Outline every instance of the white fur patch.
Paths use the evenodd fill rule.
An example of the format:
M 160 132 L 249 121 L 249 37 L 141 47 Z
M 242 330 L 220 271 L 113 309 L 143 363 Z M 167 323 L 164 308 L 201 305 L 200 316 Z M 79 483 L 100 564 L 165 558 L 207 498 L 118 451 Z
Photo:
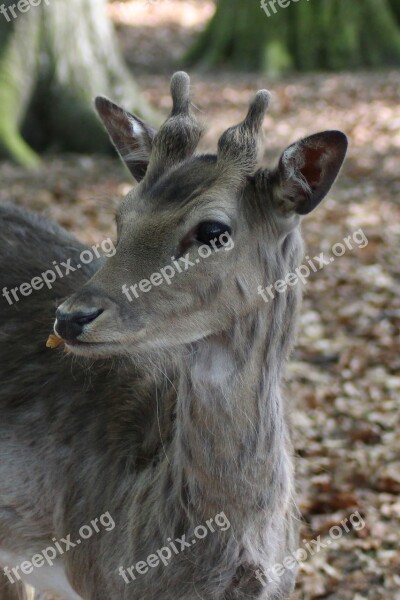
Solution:
M 134 120 L 130 119 L 131 129 L 132 127 L 132 133 L 134 137 L 139 137 L 140 139 L 143 133 L 143 129 L 141 125 L 137 122 Z
M 15 582 L 20 581 L 36 589 L 37 591 L 54 594 L 59 596 L 64 600 L 82 600 L 82 598 L 76 594 L 68 582 L 63 565 L 61 561 L 56 561 L 53 566 L 47 565 L 40 567 L 34 567 L 32 573 L 28 575 L 22 573 L 19 567 L 17 573 L 20 577 L 19 581 L 17 577 L 13 572 L 12 569 L 20 566 L 24 561 L 30 561 L 32 555 L 28 553 L 25 557 L 0 548 L 0 564 L 1 568 L 8 567 L 10 572 L 10 576 Z

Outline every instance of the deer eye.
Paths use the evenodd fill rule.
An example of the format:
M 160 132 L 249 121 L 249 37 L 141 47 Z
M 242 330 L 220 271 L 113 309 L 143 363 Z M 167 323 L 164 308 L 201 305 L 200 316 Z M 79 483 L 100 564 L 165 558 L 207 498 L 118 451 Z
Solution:
M 228 241 L 226 240 L 221 241 L 220 238 L 223 234 L 227 235 L 231 235 L 231 228 L 225 224 L 221 222 L 217 221 L 204 221 L 198 225 L 195 234 L 195 240 L 200 243 L 206 245 L 210 246 L 212 241 L 216 247 L 220 247 Z

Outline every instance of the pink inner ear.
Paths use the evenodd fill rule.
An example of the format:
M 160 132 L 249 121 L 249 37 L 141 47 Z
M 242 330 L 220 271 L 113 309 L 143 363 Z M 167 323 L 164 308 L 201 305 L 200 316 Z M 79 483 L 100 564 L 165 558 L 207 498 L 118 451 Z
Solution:
M 132 130 L 128 115 L 121 108 L 109 101 L 104 100 L 97 104 L 97 109 L 115 145 L 119 150 L 123 147 L 127 145 L 130 140 Z
M 300 171 L 310 186 L 311 187 L 317 186 L 320 183 L 323 169 L 324 168 L 323 159 L 323 155 L 327 153 L 325 148 L 320 148 L 304 147 L 304 164 L 301 168 Z

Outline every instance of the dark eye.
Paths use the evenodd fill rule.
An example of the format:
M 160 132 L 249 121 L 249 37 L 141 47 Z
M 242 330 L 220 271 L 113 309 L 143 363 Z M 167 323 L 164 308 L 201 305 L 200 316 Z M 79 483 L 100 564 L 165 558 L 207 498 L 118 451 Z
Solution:
M 219 247 L 227 243 L 227 235 L 230 236 L 231 232 L 231 228 L 225 224 L 221 222 L 215 221 L 205 221 L 199 224 L 195 232 L 195 240 L 200 243 L 205 245 Z M 224 237 L 221 239 L 220 239 L 222 235 Z M 210 242 L 214 242 L 212 245 Z

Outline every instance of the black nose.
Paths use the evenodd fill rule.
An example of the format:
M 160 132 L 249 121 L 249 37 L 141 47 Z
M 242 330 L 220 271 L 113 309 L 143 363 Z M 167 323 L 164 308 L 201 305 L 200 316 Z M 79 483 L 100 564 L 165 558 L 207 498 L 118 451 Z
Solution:
M 84 312 L 80 311 L 70 313 L 66 313 L 57 308 L 56 315 L 56 319 L 55 329 L 58 335 L 67 341 L 73 341 L 83 332 L 84 326 L 95 320 L 103 311 L 103 309 L 90 309 Z

